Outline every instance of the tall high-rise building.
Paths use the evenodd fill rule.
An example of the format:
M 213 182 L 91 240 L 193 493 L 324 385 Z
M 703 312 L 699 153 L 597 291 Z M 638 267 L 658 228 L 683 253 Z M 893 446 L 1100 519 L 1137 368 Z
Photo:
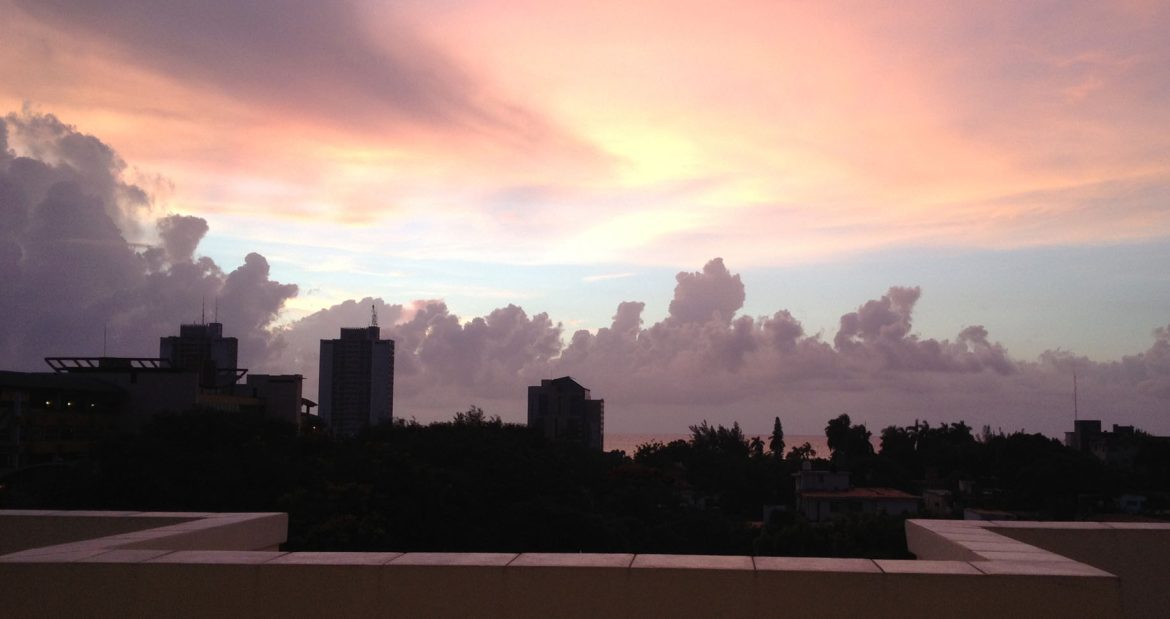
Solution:
M 335 435 L 351 436 L 370 426 L 391 422 L 393 410 L 394 341 L 380 338 L 380 330 L 375 321 L 373 325 L 363 328 L 341 328 L 339 339 L 321 340 L 320 347 L 318 411 L 321 419 L 330 425 Z
M 539 428 L 547 439 L 576 442 L 596 451 L 603 451 L 604 399 L 592 400 L 590 391 L 566 375 L 556 379 L 543 379 L 540 386 L 528 386 L 528 427 Z
M 218 390 L 229 389 L 238 382 L 244 371 L 237 368 L 238 339 L 234 337 L 223 337 L 223 323 L 214 322 L 202 324 L 185 324 L 180 326 L 180 335 L 160 337 L 160 357 L 168 361 L 172 368 L 190 371 L 199 373 L 199 386 L 205 390 Z

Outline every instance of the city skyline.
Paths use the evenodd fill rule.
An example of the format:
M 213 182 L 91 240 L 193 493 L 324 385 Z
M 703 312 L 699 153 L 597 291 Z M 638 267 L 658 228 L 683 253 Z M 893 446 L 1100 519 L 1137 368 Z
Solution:
M 1170 434 L 1170 193 L 1170 138 L 1149 128 L 1167 125 L 1170 49 L 1163 40 L 1170 13 L 1156 3 L 979 6 L 775 6 L 745 2 L 730 11 L 699 5 L 534 5 L 506 10 L 491 2 L 406 4 L 391 9 L 372 3 L 181 6 L 0 0 L 6 38 L 0 49 L 0 174 L 20 191 L 1 194 L 0 273 L 8 282 L 0 362 L 11 369 L 39 369 L 42 356 L 98 353 L 109 333 L 110 355 L 150 354 L 146 341 L 219 299 L 220 318 L 238 338 L 242 366 L 315 378 L 315 342 L 364 322 L 370 304 L 377 305 L 387 337 L 399 341 L 399 410 L 426 422 L 475 405 L 521 422 L 525 384 L 568 374 L 606 395 L 615 429 L 679 431 L 703 418 L 763 432 L 776 413 L 797 433 L 816 433 L 822 420 L 845 411 L 874 429 L 919 418 L 1059 433 L 1072 422 L 1071 370 L 1081 371 L 1081 414 Z

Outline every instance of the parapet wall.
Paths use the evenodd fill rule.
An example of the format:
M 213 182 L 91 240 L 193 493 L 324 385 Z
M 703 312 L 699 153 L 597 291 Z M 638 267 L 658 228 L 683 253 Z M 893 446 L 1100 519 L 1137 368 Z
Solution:
M 910 548 L 919 558 L 958 559 L 988 566 L 1003 565 L 1007 562 L 1033 562 L 1042 568 L 1074 562 L 1094 567 L 1117 576 L 1121 585 L 1122 605 L 1127 617 L 1170 617 L 1170 524 L 1143 523 L 978 521 L 908 521 L 907 536 Z
M 8 510 L 0 512 L 0 555 L 11 553 L 23 550 L 105 537 L 191 521 L 199 516 L 184 515 L 177 517 L 153 513 L 131 512 L 61 512 L 30 510 Z
M 989 539 L 987 526 L 932 524 L 945 521 L 910 521 L 907 528 L 914 552 L 962 555 L 954 547 L 960 542 L 1019 546 L 965 551 L 1023 554 L 910 561 L 852 559 L 612 554 L 465 553 L 287 553 L 274 550 L 285 538 L 285 514 L 143 514 L 118 516 L 186 518 L 185 522 L 0 555 L 0 580 L 5 590 L 5 617 L 138 615 L 208 617 L 238 616 L 307 617 L 311 616 L 494 617 L 750 617 L 795 616 L 840 617 L 1137 616 L 1122 607 L 1122 581 L 1117 575 L 1016 539 Z M 0 528 L 9 521 L 0 511 Z

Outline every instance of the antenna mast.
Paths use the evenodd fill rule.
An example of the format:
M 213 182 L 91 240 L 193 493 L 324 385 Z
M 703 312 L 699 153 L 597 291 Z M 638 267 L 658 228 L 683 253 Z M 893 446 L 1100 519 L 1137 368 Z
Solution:
M 378 321 L 376 311 L 376 306 L 373 304 L 371 304 L 371 316 L 370 327 L 378 327 Z
M 1078 407 L 1077 386 L 1077 376 L 1074 368 L 1073 376 L 1074 390 L 1073 394 L 1074 398 L 1074 422 L 1079 419 Z
M 201 300 L 201 324 L 206 325 L 205 313 L 206 305 L 205 300 L 205 296 Z

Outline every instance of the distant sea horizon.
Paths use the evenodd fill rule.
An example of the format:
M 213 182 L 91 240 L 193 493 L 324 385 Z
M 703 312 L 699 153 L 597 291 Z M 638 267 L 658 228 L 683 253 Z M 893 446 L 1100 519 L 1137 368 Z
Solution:
M 628 456 L 633 457 L 638 446 L 656 441 L 666 444 L 676 440 L 688 440 L 693 436 L 689 433 L 607 433 L 604 437 L 604 450 L 608 452 L 616 450 L 624 451 Z M 786 453 L 795 447 L 808 442 L 816 452 L 817 457 L 829 457 L 829 451 L 826 437 L 822 435 L 788 435 L 784 437 Z M 744 433 L 749 440 L 754 436 L 759 436 L 765 443 L 765 450 L 769 439 L 769 434 L 754 434 Z

